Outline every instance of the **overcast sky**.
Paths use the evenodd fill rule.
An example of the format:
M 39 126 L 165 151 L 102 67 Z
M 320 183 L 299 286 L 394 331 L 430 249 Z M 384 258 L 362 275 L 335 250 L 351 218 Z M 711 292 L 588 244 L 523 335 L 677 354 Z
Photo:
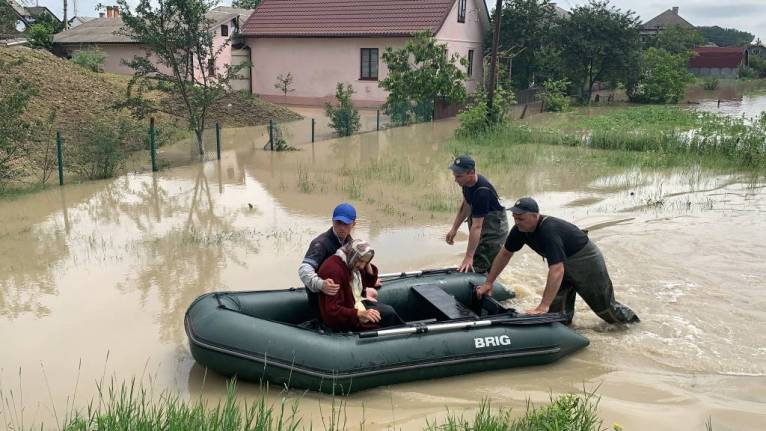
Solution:
M 678 6 L 680 15 L 695 26 L 709 26 L 716 25 L 744 30 L 754 34 L 766 41 L 766 0 L 615 0 L 611 0 L 612 4 L 623 10 L 630 9 L 636 12 L 640 17 L 642 21 L 647 21 L 672 6 Z M 99 2 L 107 4 L 110 0 L 68 0 L 69 6 L 69 16 L 71 17 L 76 6 L 78 15 L 85 16 L 98 16 L 95 7 Z M 63 0 L 19 0 L 28 5 L 35 5 L 46 6 L 61 18 L 63 8 Z M 574 6 L 584 4 L 586 0 L 558 0 L 559 6 L 569 10 Z M 486 0 L 490 10 L 494 8 L 495 0 Z M 225 0 L 220 4 L 230 4 L 232 0 Z M 136 0 L 128 2 L 134 4 Z

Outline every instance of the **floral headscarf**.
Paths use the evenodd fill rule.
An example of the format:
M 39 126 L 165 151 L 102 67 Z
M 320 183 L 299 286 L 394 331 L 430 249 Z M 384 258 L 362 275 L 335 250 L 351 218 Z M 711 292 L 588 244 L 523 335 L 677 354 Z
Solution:
M 355 264 L 361 259 L 370 260 L 373 258 L 375 253 L 374 250 L 367 241 L 360 239 L 356 239 L 340 247 L 340 251 L 342 251 L 345 262 L 350 269 L 353 269 Z

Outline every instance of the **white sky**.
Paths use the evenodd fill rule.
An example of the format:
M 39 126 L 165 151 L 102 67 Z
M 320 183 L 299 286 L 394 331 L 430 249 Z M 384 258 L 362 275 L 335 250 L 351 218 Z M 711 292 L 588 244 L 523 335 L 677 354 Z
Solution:
M 716 25 L 744 30 L 754 34 L 766 41 L 766 0 L 615 0 L 611 0 L 612 4 L 623 10 L 630 9 L 636 12 L 640 17 L 642 21 L 646 21 L 673 6 L 678 6 L 680 15 L 692 24 L 698 26 L 709 26 Z M 71 17 L 76 7 L 77 14 L 83 16 L 99 16 L 94 7 L 100 2 L 108 4 L 108 0 L 68 0 L 69 17 Z M 20 0 L 20 2 L 32 6 L 36 4 L 47 7 L 61 18 L 63 8 L 63 0 Z M 558 0 L 558 5 L 568 10 L 577 5 L 585 4 L 586 0 Z M 490 10 L 494 8 L 495 0 L 486 0 Z M 230 4 L 231 0 L 225 0 L 220 4 Z

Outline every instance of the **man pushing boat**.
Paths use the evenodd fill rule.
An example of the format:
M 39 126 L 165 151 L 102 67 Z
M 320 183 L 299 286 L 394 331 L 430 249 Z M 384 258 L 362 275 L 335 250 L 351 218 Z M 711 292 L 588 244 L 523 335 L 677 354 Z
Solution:
M 500 273 L 507 265 L 515 252 L 519 250 L 526 244 L 546 260 L 549 268 L 546 284 L 540 304 L 527 312 L 534 315 L 549 312 L 560 312 L 566 315 L 568 325 L 572 321 L 575 311 L 575 301 L 577 293 L 599 317 L 609 323 L 633 323 L 641 321 L 637 315 L 628 307 L 615 300 L 612 282 L 607 271 L 605 260 L 599 248 L 588 238 L 587 234 L 573 224 L 557 218 L 540 214 L 539 207 L 536 201 L 530 197 L 518 199 L 511 209 L 515 226 L 511 229 L 504 246 L 494 259 L 484 284 L 477 289 L 476 293 L 478 297 L 491 293 L 492 285 Z

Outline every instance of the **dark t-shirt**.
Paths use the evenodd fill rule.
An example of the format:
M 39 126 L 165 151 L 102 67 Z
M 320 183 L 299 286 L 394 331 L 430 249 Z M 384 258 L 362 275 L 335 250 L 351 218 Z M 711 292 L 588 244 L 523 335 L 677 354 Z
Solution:
M 549 266 L 566 261 L 566 258 L 570 257 L 580 251 L 588 242 L 588 236 L 575 225 L 566 221 L 550 216 L 542 216 L 534 232 L 521 232 L 516 225 L 511 230 L 507 238 L 505 245 L 506 250 L 513 252 L 520 250 L 525 243 L 536 252 L 545 258 Z
M 462 192 L 465 200 L 471 207 L 471 218 L 482 218 L 487 216 L 492 211 L 504 210 L 504 207 L 500 204 L 494 187 L 486 178 L 481 175 L 477 175 L 478 179 L 476 183 L 471 187 L 463 187 Z
M 313 267 L 316 272 L 324 260 L 335 254 L 342 245 L 331 227 L 330 229 L 313 239 L 306 253 L 302 262 L 307 263 Z M 351 236 L 347 235 L 345 243 L 352 240 Z

